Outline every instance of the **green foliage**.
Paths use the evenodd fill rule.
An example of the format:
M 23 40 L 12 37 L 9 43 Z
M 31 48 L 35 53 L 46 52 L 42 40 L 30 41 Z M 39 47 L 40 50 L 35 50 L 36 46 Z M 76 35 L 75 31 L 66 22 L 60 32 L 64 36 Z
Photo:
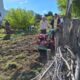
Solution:
M 2 38 L 6 35 L 2 33 L 4 33 L 4 29 L 0 29 L 0 38 Z
M 51 21 L 53 17 L 52 16 L 48 16 L 46 17 L 49 22 L 51 22 Z
M 80 17 L 80 0 L 73 0 L 72 7 L 72 16 L 76 16 L 77 18 L 77 16 Z M 61 12 L 61 14 L 65 14 L 66 10 L 66 6 L 67 0 L 57 0 L 58 6 Z
M 33 25 L 35 23 L 35 19 L 34 12 L 32 11 L 27 11 L 24 9 L 10 9 L 7 14 L 5 18 L 4 19 L 4 20 L 8 20 L 9 21 L 12 28 L 17 29 L 21 29 L 25 30 L 28 26 Z
M 39 25 L 40 27 L 40 22 L 42 18 L 42 15 L 41 15 L 37 13 L 35 15 L 35 27 L 33 31 L 34 33 L 36 29 L 36 31 L 37 33 L 40 28 Z
M 35 24 L 39 23 L 42 18 L 43 17 L 39 14 L 37 14 L 36 13 L 35 18 L 36 23 Z
M 48 14 L 49 16 L 53 16 L 53 12 L 49 11 Z
M 66 10 L 66 1 L 68 0 L 57 0 L 58 6 L 61 12 L 61 14 L 65 14 Z
M 6 34 L 3 39 L 4 40 L 10 40 L 11 36 L 10 34 Z
M 53 12 L 49 11 L 46 15 L 45 13 L 45 17 L 47 18 L 48 22 L 52 22 L 51 21 L 53 17 Z
M 48 16 L 53 16 L 53 12 L 49 11 L 46 15 L 45 13 L 46 18 Z
M 73 11 L 75 14 L 75 15 L 80 17 L 80 0 L 73 0 Z

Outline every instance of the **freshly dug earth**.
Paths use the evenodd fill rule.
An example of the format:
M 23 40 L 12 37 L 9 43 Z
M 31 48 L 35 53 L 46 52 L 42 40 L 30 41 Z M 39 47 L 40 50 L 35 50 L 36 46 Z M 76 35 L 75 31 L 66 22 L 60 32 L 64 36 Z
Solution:
M 6 40 L 8 41 L 2 40 L 0 42 L 0 80 L 29 80 L 35 76 L 41 69 L 41 67 L 38 61 L 37 60 L 38 56 L 39 58 L 38 51 L 37 51 L 33 48 L 37 45 L 32 45 L 29 43 L 33 43 L 31 42 L 36 41 L 35 35 L 29 35 L 27 36 L 23 36 L 13 40 Z

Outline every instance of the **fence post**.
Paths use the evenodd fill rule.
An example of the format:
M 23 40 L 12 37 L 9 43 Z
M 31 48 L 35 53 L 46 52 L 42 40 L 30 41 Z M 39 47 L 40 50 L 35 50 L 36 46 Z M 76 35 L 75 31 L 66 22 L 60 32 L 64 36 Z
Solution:
M 47 49 L 47 63 L 51 58 L 51 49 Z
M 65 17 L 64 16 L 63 28 L 63 46 L 66 45 L 70 44 L 69 43 L 69 31 L 71 24 L 71 20 L 69 18 Z

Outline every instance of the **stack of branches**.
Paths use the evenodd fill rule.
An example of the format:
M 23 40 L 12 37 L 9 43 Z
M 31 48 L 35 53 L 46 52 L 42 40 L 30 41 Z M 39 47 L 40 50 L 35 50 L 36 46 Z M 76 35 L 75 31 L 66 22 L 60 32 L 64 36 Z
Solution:
M 75 75 L 74 77 L 75 73 L 75 57 L 73 53 L 68 46 L 67 46 L 64 51 L 59 47 L 58 48 L 56 54 L 53 59 L 53 60 L 48 63 L 48 67 L 45 68 L 47 69 L 43 69 L 41 73 L 39 75 L 32 79 L 30 80 L 75 80 Z

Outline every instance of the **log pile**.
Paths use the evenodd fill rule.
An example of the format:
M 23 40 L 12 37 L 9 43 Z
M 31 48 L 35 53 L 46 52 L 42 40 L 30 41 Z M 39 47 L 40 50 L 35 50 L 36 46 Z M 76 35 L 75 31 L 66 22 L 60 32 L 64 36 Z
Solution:
M 72 65 L 75 65 L 75 57 L 73 53 L 69 48 L 67 45 L 64 51 L 59 47 L 58 46 L 58 50 L 56 54 L 53 58 L 54 59 L 50 61 L 45 65 L 45 69 L 43 69 L 41 73 L 39 75 L 32 79 L 30 80 L 75 80 L 75 75 L 74 77 L 75 73 L 75 70 L 74 72 L 75 67 Z

